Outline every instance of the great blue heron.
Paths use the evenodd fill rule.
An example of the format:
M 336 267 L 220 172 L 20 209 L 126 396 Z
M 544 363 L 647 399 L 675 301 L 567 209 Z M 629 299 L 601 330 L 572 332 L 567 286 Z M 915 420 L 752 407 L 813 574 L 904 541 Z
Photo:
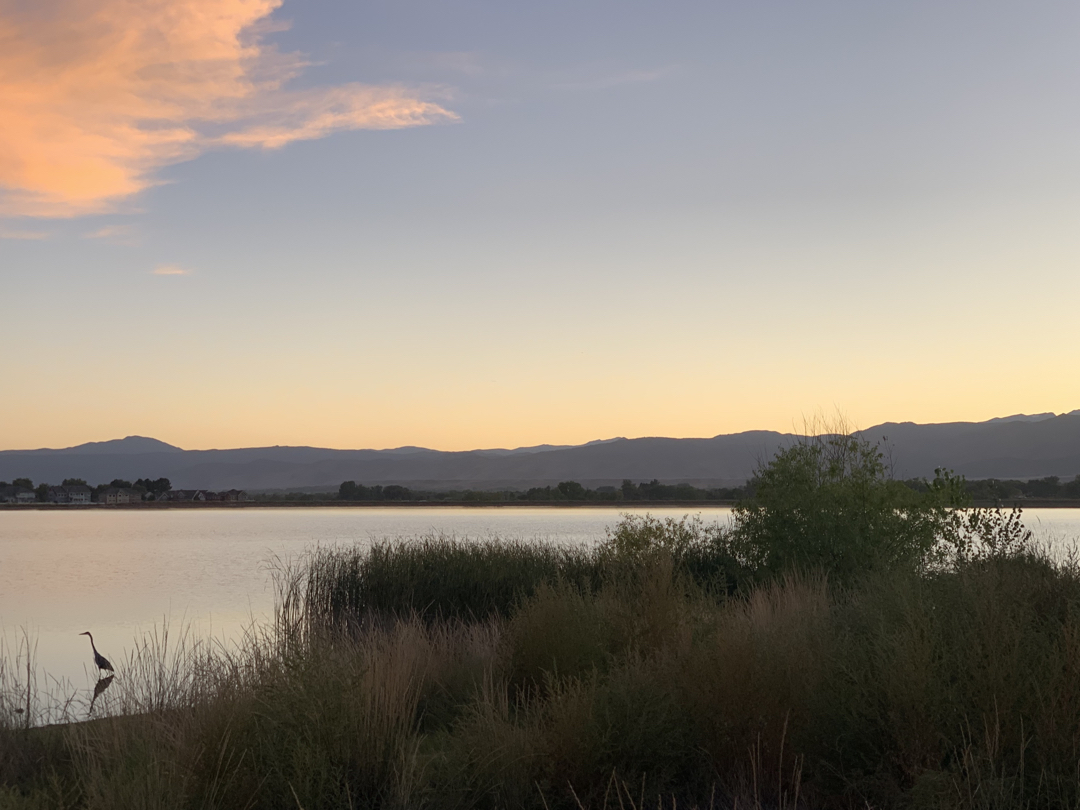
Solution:
M 95 665 L 101 670 L 106 670 L 110 672 L 114 671 L 113 667 L 109 661 L 97 651 L 91 634 L 88 630 L 87 632 L 80 633 L 80 635 L 87 635 L 90 639 L 94 656 Z

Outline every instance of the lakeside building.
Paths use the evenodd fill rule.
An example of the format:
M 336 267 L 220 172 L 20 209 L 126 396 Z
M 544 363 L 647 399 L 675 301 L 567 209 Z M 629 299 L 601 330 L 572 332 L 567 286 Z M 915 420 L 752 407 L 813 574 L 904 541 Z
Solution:
M 134 489 L 116 487 L 110 486 L 98 493 L 97 502 L 110 505 L 121 505 L 141 502 L 142 498 L 142 493 Z
M 73 485 L 69 486 L 49 486 L 46 502 L 64 504 L 89 504 L 92 500 L 92 491 L 90 487 L 83 485 Z
M 0 487 L 0 503 L 31 503 L 36 501 L 36 495 L 34 490 L 22 487 L 8 485 L 10 486 Z
M 94 494 L 94 489 L 84 485 L 48 486 L 43 502 L 57 504 L 90 504 L 94 502 L 107 505 L 126 505 L 144 501 L 144 493 L 140 490 L 132 488 L 108 486 Z M 175 490 L 158 494 L 155 500 L 163 502 L 246 502 L 251 500 L 246 491 L 231 489 L 219 492 L 204 490 Z M 29 504 L 38 502 L 36 490 L 10 485 L 0 487 L 0 503 Z
M 192 490 L 178 489 L 163 493 L 157 497 L 157 501 L 178 502 L 201 502 L 206 500 L 206 493 L 202 490 Z

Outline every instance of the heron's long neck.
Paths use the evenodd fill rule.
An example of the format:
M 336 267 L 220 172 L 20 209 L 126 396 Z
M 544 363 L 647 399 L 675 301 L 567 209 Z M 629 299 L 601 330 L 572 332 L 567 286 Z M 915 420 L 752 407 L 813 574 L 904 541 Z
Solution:
M 97 654 L 96 647 L 93 640 L 92 635 L 88 633 L 89 634 L 87 634 L 91 642 L 92 648 L 92 649 L 96 655 Z

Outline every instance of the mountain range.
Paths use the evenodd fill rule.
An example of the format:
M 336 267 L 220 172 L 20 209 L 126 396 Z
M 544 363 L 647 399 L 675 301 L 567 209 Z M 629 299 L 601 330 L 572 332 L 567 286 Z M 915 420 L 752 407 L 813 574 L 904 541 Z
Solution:
M 797 434 L 768 431 L 749 431 L 706 438 L 617 438 L 573 446 L 557 445 L 450 452 L 410 446 L 376 451 L 283 446 L 213 450 L 185 450 L 155 439 L 136 436 L 60 449 L 0 451 L 0 480 L 28 477 L 37 482 L 59 483 L 66 478 L 81 478 L 93 484 L 119 479 L 168 477 L 175 488 L 318 491 L 334 490 L 346 479 L 362 484 L 400 484 L 415 489 L 522 489 L 574 480 L 591 487 L 619 484 L 623 479 L 729 487 L 744 482 L 779 450 L 798 440 Z M 884 444 L 897 477 L 932 477 L 936 467 L 945 467 L 971 478 L 1035 478 L 1055 475 L 1067 480 L 1080 473 L 1080 412 L 1061 414 L 1014 415 L 981 422 L 958 422 L 937 424 L 885 423 L 859 432 L 867 439 Z

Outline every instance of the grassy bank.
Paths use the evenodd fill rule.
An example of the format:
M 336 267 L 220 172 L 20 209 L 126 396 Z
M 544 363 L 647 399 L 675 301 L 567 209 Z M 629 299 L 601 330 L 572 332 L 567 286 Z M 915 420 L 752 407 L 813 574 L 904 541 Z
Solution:
M 20 728 L 25 695 L 13 669 L 0 671 L 0 807 L 501 808 L 755 807 L 784 808 L 1080 808 L 1080 567 L 1035 548 L 1014 514 L 951 511 L 949 477 L 934 482 L 919 502 L 846 461 L 839 473 L 804 480 L 798 463 L 737 512 L 734 528 L 628 517 L 595 549 L 494 541 L 472 543 L 438 536 L 370 548 L 320 551 L 281 573 L 278 622 L 231 651 L 153 639 L 123 666 L 101 705 L 123 715 L 51 728 Z

